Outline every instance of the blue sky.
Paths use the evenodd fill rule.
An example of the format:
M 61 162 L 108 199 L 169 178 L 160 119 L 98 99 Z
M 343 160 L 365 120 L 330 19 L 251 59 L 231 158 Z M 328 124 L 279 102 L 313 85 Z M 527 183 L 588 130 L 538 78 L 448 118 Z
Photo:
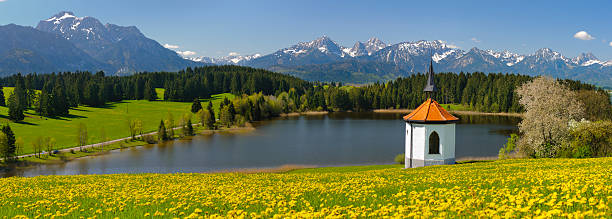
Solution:
M 612 2 L 600 1 L 574 1 L 570 2 L 552 1 L 286 1 L 206 1 L 184 0 L 169 1 L 161 0 L 0 0 L 0 25 L 12 23 L 34 27 L 38 22 L 64 10 L 72 11 L 78 16 L 90 16 L 98 18 L 103 22 L 127 26 L 136 26 L 147 36 L 163 44 L 177 45 L 181 51 L 193 51 L 199 55 L 215 57 L 234 52 L 241 54 L 261 53 L 266 54 L 303 41 L 309 41 L 325 34 L 340 44 L 349 47 L 357 41 L 365 41 L 374 35 L 387 43 L 422 40 L 444 40 L 465 50 L 475 47 L 483 49 L 506 50 L 523 54 L 529 54 L 540 48 L 547 47 L 573 58 L 582 52 L 592 52 L 602 60 L 612 60 Z M 573 36 L 580 31 L 586 31 L 588 35 Z

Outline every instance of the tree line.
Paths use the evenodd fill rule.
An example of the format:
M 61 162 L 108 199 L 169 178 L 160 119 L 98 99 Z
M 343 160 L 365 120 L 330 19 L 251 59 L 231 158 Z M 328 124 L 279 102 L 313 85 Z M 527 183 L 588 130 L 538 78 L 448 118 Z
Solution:
M 201 98 L 208 98 L 211 94 L 224 93 L 232 93 L 238 96 L 244 94 L 251 95 L 259 93 L 266 96 L 270 95 L 282 98 L 287 104 L 283 106 L 282 112 L 311 111 L 368 111 L 374 109 L 415 108 L 427 98 L 422 90 L 427 79 L 425 74 L 416 74 L 384 83 L 376 83 L 363 86 L 344 86 L 338 83 L 309 82 L 295 77 L 259 69 L 237 66 L 209 66 L 184 69 L 178 72 L 147 72 L 126 76 L 107 76 L 102 72 L 93 73 L 87 72 L 66 72 L 55 74 L 29 74 L 24 76 L 19 74 L 0 79 L 1 85 L 15 87 L 9 98 L 4 102 L 4 95 L 0 95 L 0 105 L 9 105 L 9 118 L 14 121 L 24 120 L 23 111 L 29 108 L 34 109 L 41 117 L 68 116 L 70 108 L 80 105 L 101 106 L 109 102 L 125 100 L 146 100 L 153 101 L 158 99 L 156 88 L 164 88 L 163 101 L 182 101 L 186 102 Z M 485 73 L 462 73 L 457 74 L 453 73 L 436 73 L 435 80 L 440 92 L 433 93 L 433 98 L 441 103 L 452 103 L 465 105 L 476 111 L 491 112 L 524 112 L 514 91 L 519 86 L 533 79 L 529 76 L 515 74 Z M 588 84 L 570 80 L 563 80 L 559 82 L 574 90 L 597 91 L 601 97 L 609 95 L 604 91 Z
M 302 91 L 313 84 L 291 76 L 270 72 L 265 70 L 234 66 L 209 66 L 211 67 L 188 68 L 175 73 L 165 72 L 140 73 L 128 76 L 105 76 L 104 72 L 67 72 L 47 74 L 32 74 L 24 75 L 18 74 L 0 79 L 0 85 L 15 87 L 6 101 L 0 88 L 0 106 L 9 106 L 9 118 L 13 121 L 20 121 L 24 119 L 23 112 L 27 109 L 34 109 L 41 116 L 51 117 L 68 115 L 70 108 L 82 105 L 97 107 L 102 106 L 109 102 L 114 102 L 124 100 L 146 100 L 153 101 L 158 99 L 155 88 L 165 88 L 164 100 L 173 101 L 191 101 L 195 98 L 208 98 L 212 94 L 231 92 L 237 94 L 262 92 L 269 95 L 291 88 L 297 88 Z

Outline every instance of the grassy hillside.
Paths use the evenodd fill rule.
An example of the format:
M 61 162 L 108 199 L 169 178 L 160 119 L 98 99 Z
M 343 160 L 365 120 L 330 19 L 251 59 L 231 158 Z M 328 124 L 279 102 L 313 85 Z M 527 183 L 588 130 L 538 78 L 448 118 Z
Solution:
M 610 215 L 612 199 L 612 158 L 591 159 L 547 159 L 509 160 L 419 168 L 406 170 L 397 165 L 306 169 L 283 173 L 264 173 L 252 174 L 232 173 L 210 174 L 142 174 L 55 176 L 40 176 L 32 178 L 0 178 L 0 214 L 5 216 L 24 215 L 30 217 L 59 215 L 68 217 L 91 216 L 106 218 L 116 217 L 127 218 L 160 216 L 167 218 L 223 215 L 271 218 L 275 216 L 322 217 L 327 216 L 380 218 L 385 216 L 404 217 L 416 216 L 433 217 L 506 217 L 513 218 L 526 216 L 563 217 L 604 217 Z
M 35 138 L 48 136 L 56 139 L 56 149 L 72 147 L 77 146 L 77 127 L 80 122 L 86 124 L 90 143 L 94 143 L 101 142 L 101 129 L 104 128 L 107 140 L 116 139 L 129 136 L 129 131 L 127 123 L 128 119 L 138 119 L 143 121 L 143 128 L 145 132 L 155 131 L 157 128 L 161 119 L 166 118 L 169 112 L 173 115 L 176 122 L 178 123 L 181 116 L 187 113 L 190 113 L 191 103 L 179 102 L 151 101 L 139 100 L 128 100 L 126 101 L 111 103 L 102 107 L 91 107 L 81 106 L 71 109 L 69 117 L 49 118 L 42 118 L 36 114 L 33 110 L 27 110 L 25 121 L 17 123 L 10 122 L 7 117 L 8 113 L 8 107 L 0 107 L 0 122 L 3 124 L 9 124 L 15 133 L 16 137 L 20 137 L 24 140 L 23 151 L 19 154 L 28 154 L 33 153 L 32 142 Z M 233 94 L 219 94 L 212 97 L 214 109 L 218 112 L 219 103 L 224 97 L 233 98 Z M 13 88 L 4 88 L 5 95 Z M 208 99 L 203 99 L 203 105 L 206 106 Z M 163 93 L 163 89 L 157 91 Z M 194 123 L 198 121 L 195 117 Z

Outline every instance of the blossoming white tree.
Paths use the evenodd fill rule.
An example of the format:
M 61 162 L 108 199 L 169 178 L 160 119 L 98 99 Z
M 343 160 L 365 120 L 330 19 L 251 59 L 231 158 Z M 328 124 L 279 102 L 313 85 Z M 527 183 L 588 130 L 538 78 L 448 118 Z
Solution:
M 554 157 L 561 148 L 561 143 L 568 139 L 569 133 L 568 125 L 570 120 L 580 120 L 584 115 L 584 110 L 581 102 L 577 100 L 576 93 L 570 90 L 553 79 L 549 77 L 539 77 L 520 86 L 516 91 L 519 96 L 519 103 L 524 107 L 525 111 L 523 120 L 519 125 L 519 129 L 522 134 L 521 140 L 519 142 L 519 151 L 528 156 L 545 157 Z

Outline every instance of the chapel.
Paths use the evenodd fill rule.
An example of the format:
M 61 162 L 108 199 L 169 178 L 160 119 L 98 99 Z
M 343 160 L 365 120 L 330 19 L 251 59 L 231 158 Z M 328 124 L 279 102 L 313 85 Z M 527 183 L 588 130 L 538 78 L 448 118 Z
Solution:
M 423 91 L 427 93 L 427 100 L 409 114 L 402 118 L 406 122 L 405 163 L 405 167 L 410 168 L 434 165 L 451 164 L 455 164 L 455 124 L 459 119 L 451 114 L 433 99 L 433 95 L 438 89 L 435 84 L 433 66 L 433 62 L 430 62 L 429 70 L 427 74 L 427 83 Z

